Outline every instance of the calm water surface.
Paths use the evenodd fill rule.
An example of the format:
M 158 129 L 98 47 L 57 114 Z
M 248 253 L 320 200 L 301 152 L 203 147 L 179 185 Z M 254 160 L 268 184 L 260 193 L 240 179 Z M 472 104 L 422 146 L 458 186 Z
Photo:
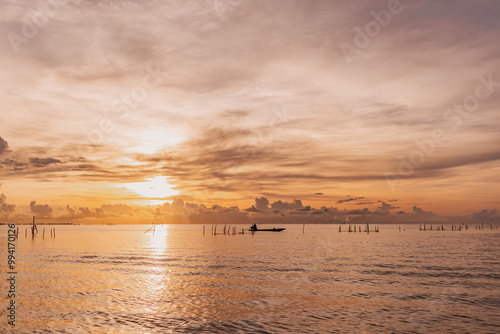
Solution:
M 24 226 L 20 226 L 20 235 L 16 243 L 17 280 L 16 284 L 17 324 L 14 331 L 10 330 L 6 320 L 7 294 L 7 226 L 0 226 L 2 321 L 0 327 L 16 333 L 386 333 L 500 333 L 500 230 L 436 231 L 419 231 L 417 226 L 405 226 L 400 233 L 397 226 L 382 225 L 380 233 L 338 233 L 338 225 L 309 225 L 302 234 L 302 226 L 289 225 L 284 232 L 210 236 L 211 225 L 207 225 L 205 236 L 200 225 L 179 225 L 157 226 L 155 232 L 143 233 L 149 226 L 142 225 L 90 226 L 56 226 L 56 239 L 51 238 L 48 225 L 43 240 L 41 224 L 40 234 L 33 240 L 24 236 Z

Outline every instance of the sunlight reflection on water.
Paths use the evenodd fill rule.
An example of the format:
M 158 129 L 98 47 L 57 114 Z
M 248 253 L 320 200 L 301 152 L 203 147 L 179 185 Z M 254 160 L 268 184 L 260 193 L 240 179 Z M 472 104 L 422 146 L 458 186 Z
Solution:
M 224 236 L 202 235 L 201 225 L 181 225 L 157 226 L 155 231 L 144 232 L 149 226 L 120 225 L 116 226 L 57 226 L 57 238 L 18 238 L 17 245 L 19 280 L 18 311 L 16 333 L 31 333 L 36 331 L 78 333 L 158 333 L 173 332 L 240 333 L 255 332 L 267 333 L 286 332 L 314 333 L 321 332 L 494 332 L 500 330 L 498 315 L 500 308 L 500 240 L 498 231 L 418 231 L 418 227 L 411 226 L 404 232 L 398 232 L 397 226 L 381 226 L 381 233 L 338 233 L 338 226 L 310 225 L 302 235 L 302 226 L 288 226 L 286 231 L 279 233 L 264 233 Z M 2 225 L 0 232 L 6 235 L 6 228 Z M 1 300 L 5 305 L 7 301 L 4 295 Z M 3 281 L 0 289 L 6 292 Z M 2 250 L 6 241 L 2 238 Z

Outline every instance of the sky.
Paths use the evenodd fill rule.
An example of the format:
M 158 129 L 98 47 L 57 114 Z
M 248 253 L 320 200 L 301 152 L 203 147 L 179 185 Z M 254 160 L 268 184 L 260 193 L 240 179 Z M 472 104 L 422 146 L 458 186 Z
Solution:
M 29 222 L 32 214 L 46 221 L 114 223 L 141 222 L 221 223 L 278 222 L 500 222 L 500 112 L 500 5 L 499 1 L 363 0 L 350 2 L 333 0 L 220 0 L 124 1 L 54 0 L 45 2 L 0 0 L 0 102 L 0 221 Z

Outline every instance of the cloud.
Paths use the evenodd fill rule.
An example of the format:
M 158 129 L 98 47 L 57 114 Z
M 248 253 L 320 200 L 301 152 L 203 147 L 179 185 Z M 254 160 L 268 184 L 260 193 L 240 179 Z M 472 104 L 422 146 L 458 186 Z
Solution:
M 0 138 L 0 155 L 4 154 L 4 153 L 8 152 L 9 146 L 7 142 L 8 141 L 5 141 L 1 136 Z
M 381 202 L 381 206 L 377 207 L 376 212 L 382 214 L 386 214 L 390 212 L 390 210 L 397 209 L 401 207 L 396 207 L 390 204 L 388 204 L 385 202 Z
M 8 204 L 6 201 L 6 197 L 4 193 L 0 194 L 0 217 L 4 218 L 8 218 L 14 212 L 16 208 L 16 205 L 12 204 Z
M 251 212 L 262 212 L 262 210 L 258 210 L 253 204 L 250 208 L 244 209 L 244 211 Z
M 106 218 L 114 215 L 107 215 L 102 208 L 97 208 L 93 209 L 86 207 L 80 207 L 78 208 L 67 205 L 64 213 L 57 217 L 58 220 L 74 220 L 90 218 Z M 111 204 L 110 207 L 114 207 Z
M 174 199 L 171 205 L 170 204 L 171 211 L 181 213 L 185 212 L 184 211 L 184 201 L 180 198 L 174 198 Z
M 209 213 L 224 213 L 235 212 L 239 212 L 239 208 L 236 206 L 228 207 L 224 207 L 216 204 L 211 207 L 211 208 L 204 211 L 202 212 Z
M 500 222 L 500 216 L 496 209 L 490 209 L 492 210 L 485 209 L 483 209 L 480 211 L 472 214 L 472 216 L 473 222 L 477 223 L 481 222 L 490 223 L 496 223 Z
M 202 207 L 196 203 L 185 202 L 184 205 L 184 210 L 189 213 L 192 212 L 197 212 L 202 211 L 206 208 L 204 206 Z
M 130 212 L 134 209 L 132 207 L 126 204 L 115 204 L 111 205 L 107 204 L 105 204 L 101 206 L 102 211 L 103 209 L 105 213 L 122 214 Z
M 158 216 L 166 214 L 170 214 L 171 210 L 171 206 L 169 202 L 166 202 L 161 205 L 158 206 L 155 210 L 155 215 L 159 215 Z
M 36 216 L 40 218 L 50 218 L 53 212 L 53 210 L 49 205 L 45 204 L 36 204 L 36 201 L 32 201 L 30 204 L 30 209 L 32 213 Z
M 271 204 L 271 209 L 276 210 L 284 211 L 295 210 L 303 209 L 304 208 L 301 200 L 295 200 L 292 202 L 283 202 L 279 200 Z
M 263 197 L 259 198 L 255 198 L 255 206 L 257 210 L 263 211 L 267 211 L 269 208 L 269 202 L 267 198 Z
M 436 218 L 437 216 L 436 214 L 431 211 L 426 211 L 422 209 L 415 206 L 413 206 L 412 211 L 412 215 L 416 218 L 414 219 L 422 220 Z
M 337 202 L 338 204 L 348 202 L 354 201 L 366 198 L 364 197 L 353 197 L 355 198 L 348 196 L 348 198 L 339 200 Z
M 29 158 L 29 161 L 33 166 L 38 167 L 44 167 L 48 165 L 58 163 L 62 163 L 59 159 L 49 158 Z
M 0 168 L 1 166 L 1 165 L 10 166 L 11 166 L 13 171 L 21 171 L 27 168 L 29 164 L 25 163 L 19 162 L 15 160 L 10 159 L 6 159 L 0 162 Z

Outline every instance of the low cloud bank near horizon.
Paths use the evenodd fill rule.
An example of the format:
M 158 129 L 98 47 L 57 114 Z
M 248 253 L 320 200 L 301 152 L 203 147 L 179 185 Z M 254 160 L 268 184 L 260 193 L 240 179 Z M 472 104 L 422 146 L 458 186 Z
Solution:
M 182 198 L 174 198 L 172 202 L 168 202 L 158 205 L 143 207 L 124 204 L 105 204 L 95 208 L 70 206 L 60 207 L 53 207 L 47 204 L 39 204 L 35 201 L 30 202 L 29 211 L 15 205 L 7 204 L 5 194 L 0 194 L 0 218 L 5 222 L 28 223 L 34 214 L 40 221 L 49 222 L 90 223 L 111 223 L 115 224 L 140 223 L 182 223 L 205 224 L 248 224 L 252 223 L 287 224 L 304 224 L 323 223 L 341 224 L 345 223 L 354 224 L 378 223 L 405 224 L 411 223 L 416 224 L 478 224 L 482 223 L 491 224 L 500 224 L 500 213 L 495 209 L 485 209 L 462 216 L 440 216 L 432 212 L 416 206 L 412 207 L 411 211 L 406 212 L 397 207 L 382 201 L 373 201 L 379 205 L 372 209 L 367 208 L 357 209 L 340 209 L 336 207 L 322 206 L 318 208 L 303 204 L 301 200 L 286 201 L 278 200 L 271 202 L 266 197 L 255 198 L 255 204 L 248 208 L 241 209 L 237 206 L 226 207 L 219 205 L 207 205 L 184 201 Z

